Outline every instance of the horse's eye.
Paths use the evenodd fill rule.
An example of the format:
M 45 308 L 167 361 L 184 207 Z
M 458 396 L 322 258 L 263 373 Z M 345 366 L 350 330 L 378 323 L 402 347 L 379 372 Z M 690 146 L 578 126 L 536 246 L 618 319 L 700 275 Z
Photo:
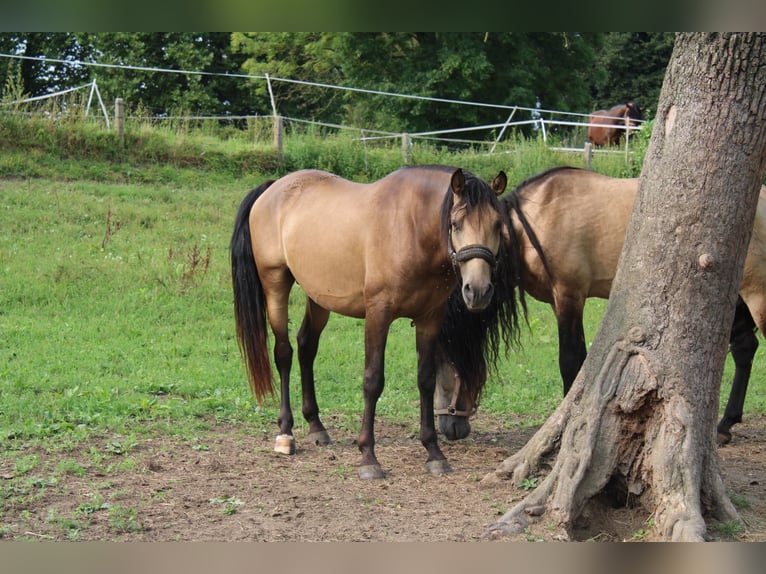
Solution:
M 452 221 L 451 224 L 451 228 L 453 232 L 460 232 L 461 228 L 462 228 L 460 222 L 456 221 Z

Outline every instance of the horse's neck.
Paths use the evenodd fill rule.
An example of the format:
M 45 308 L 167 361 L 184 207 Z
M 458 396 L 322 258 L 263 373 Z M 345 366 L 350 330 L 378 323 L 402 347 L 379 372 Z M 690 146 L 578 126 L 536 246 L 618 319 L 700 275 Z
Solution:
M 629 116 L 629 106 L 622 104 L 624 105 L 619 105 L 612 108 L 613 113 L 613 117 L 621 117 L 627 121 Z

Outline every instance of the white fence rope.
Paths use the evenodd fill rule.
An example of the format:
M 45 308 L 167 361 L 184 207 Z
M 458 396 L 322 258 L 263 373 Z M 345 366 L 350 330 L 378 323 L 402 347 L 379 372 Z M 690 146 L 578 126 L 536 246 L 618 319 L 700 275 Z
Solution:
M 212 120 L 227 121 L 239 119 L 267 118 L 277 116 L 278 112 L 272 89 L 272 82 L 279 82 L 368 94 L 470 106 L 510 110 L 510 114 L 505 122 L 499 123 L 422 132 L 408 133 L 407 137 L 473 144 L 493 144 L 492 153 L 509 127 L 532 125 L 539 129 L 544 141 L 547 142 L 550 126 L 573 126 L 586 127 L 599 124 L 544 118 L 542 114 L 589 118 L 591 114 L 555 110 L 422 96 L 370 89 L 275 77 L 268 74 L 262 75 L 219 73 L 189 70 L 81 61 L 0 53 L 1 58 L 22 59 L 73 66 L 87 66 L 138 71 L 192 75 L 221 76 L 265 81 L 268 89 L 273 116 L 236 116 L 232 115 L 216 116 L 154 116 L 154 120 Z M 369 141 L 379 139 L 399 138 L 404 134 L 372 129 L 294 118 L 284 117 L 284 119 L 296 123 L 303 123 L 336 129 L 357 131 L 361 133 L 360 141 Z M 85 88 L 91 89 L 88 105 L 95 89 L 108 127 L 109 123 L 108 115 L 94 80 L 91 83 L 53 93 L 8 103 L 19 103 L 36 101 L 59 96 Z M 499 128 L 500 132 L 493 140 L 485 141 L 439 138 L 433 137 L 449 134 L 456 134 L 474 131 L 494 130 Z M 529 112 L 534 119 L 527 120 L 511 121 L 517 111 Z M 614 125 L 615 128 L 629 131 L 640 130 L 640 126 Z

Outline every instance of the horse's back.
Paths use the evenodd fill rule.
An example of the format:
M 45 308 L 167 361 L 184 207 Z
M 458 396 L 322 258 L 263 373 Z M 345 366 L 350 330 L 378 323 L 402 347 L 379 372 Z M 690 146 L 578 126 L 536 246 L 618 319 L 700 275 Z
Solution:
M 608 297 L 635 198 L 638 179 L 613 178 L 583 170 L 565 168 L 551 171 L 545 176 L 519 189 L 520 205 L 537 237 L 548 262 L 556 288 L 562 295 L 566 292 L 577 292 L 583 297 Z M 518 221 L 513 222 L 520 240 L 525 261 L 526 287 L 535 298 L 552 303 L 554 295 L 542 262 L 528 238 L 522 233 Z

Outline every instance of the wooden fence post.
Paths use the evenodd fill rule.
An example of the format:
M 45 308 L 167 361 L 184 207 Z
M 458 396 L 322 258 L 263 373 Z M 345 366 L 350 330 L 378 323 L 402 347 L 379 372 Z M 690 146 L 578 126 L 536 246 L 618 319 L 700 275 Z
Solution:
M 586 142 L 584 146 L 585 156 L 585 169 L 590 170 L 592 166 L 593 144 L 590 142 Z
M 403 161 L 405 165 L 409 165 L 411 160 L 411 151 L 412 143 L 409 134 L 402 134 L 401 144 L 402 148 Z
M 124 103 L 123 98 L 115 98 L 115 129 L 120 139 L 124 139 Z
M 279 163 L 282 163 L 283 159 L 283 117 L 274 114 L 273 131 L 273 139 L 274 145 Z

